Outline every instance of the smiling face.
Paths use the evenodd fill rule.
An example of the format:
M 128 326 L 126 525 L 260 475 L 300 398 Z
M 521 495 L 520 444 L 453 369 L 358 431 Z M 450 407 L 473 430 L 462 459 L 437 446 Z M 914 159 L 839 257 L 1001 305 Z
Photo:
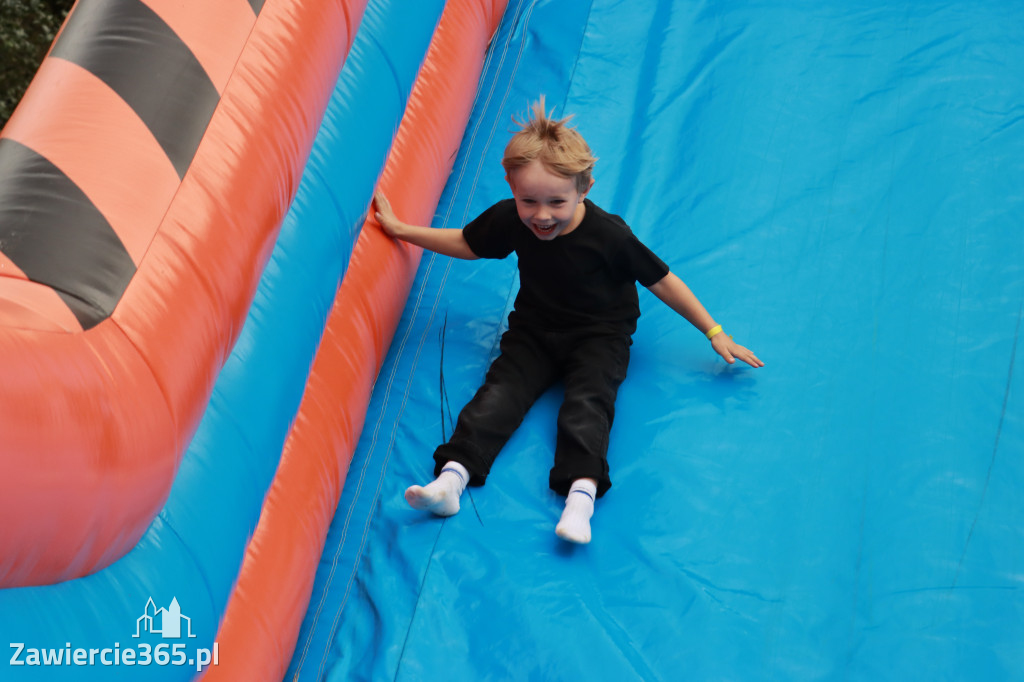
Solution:
M 550 171 L 537 159 L 527 164 L 509 171 L 507 178 L 513 194 L 520 219 L 538 239 L 548 241 L 574 230 L 581 222 L 585 213 L 583 200 L 589 190 L 581 192 L 577 189 L 575 179 L 562 177 Z

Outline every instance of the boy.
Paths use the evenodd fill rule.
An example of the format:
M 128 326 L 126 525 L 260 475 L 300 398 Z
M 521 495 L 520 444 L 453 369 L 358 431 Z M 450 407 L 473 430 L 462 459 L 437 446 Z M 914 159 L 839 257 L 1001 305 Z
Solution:
M 756 368 L 764 365 L 751 351 L 733 342 L 670 268 L 638 240 L 619 217 L 607 213 L 585 198 L 593 184 L 594 157 L 579 132 L 567 126 L 568 118 L 555 121 L 546 115 L 543 96 L 533 107 L 533 115 L 509 141 L 502 162 L 513 197 L 499 202 L 461 229 L 439 229 L 408 225 L 397 219 L 384 195 L 375 194 L 376 218 L 388 235 L 442 254 L 463 259 L 502 258 L 516 251 L 521 285 L 499 351 L 480 389 L 460 414 L 450 441 L 435 450 L 435 481 L 425 486 L 410 486 L 404 495 L 411 506 L 442 516 L 456 514 L 465 485 L 483 485 L 495 458 L 535 400 L 559 378 L 566 387 L 558 417 L 555 462 L 548 481 L 551 488 L 568 499 L 555 533 L 564 540 L 582 544 L 591 540 L 590 520 L 595 501 L 611 487 L 606 456 L 617 391 L 626 374 L 631 340 L 639 315 L 637 281 L 708 336 L 714 350 L 731 364 L 738 358 Z

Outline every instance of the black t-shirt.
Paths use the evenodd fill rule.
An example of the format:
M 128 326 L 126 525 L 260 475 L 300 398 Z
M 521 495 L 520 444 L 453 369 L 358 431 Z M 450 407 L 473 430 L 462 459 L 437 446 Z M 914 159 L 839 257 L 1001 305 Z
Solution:
M 640 312 L 635 282 L 648 286 L 660 281 L 669 271 L 668 265 L 639 241 L 621 218 L 606 212 L 586 198 L 584 218 L 577 228 L 550 241 L 539 240 L 519 219 L 514 199 L 506 199 L 490 207 L 463 229 L 464 237 L 475 255 L 484 258 L 504 258 L 514 251 L 517 255 L 520 275 L 520 289 L 515 301 L 513 315 L 517 321 L 552 330 L 562 331 L 590 328 L 599 331 L 634 333 Z

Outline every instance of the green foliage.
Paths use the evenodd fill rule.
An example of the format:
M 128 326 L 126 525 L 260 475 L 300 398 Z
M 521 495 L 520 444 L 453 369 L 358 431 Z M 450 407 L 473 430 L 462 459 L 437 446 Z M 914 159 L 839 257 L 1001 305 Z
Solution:
M 72 5 L 75 0 L 0 0 L 0 128 L 6 123 L 37 70 Z

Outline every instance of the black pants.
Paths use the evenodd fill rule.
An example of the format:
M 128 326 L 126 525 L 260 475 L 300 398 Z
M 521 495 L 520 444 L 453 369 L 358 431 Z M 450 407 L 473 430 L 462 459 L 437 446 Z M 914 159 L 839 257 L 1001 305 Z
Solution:
M 469 485 L 483 485 L 497 455 L 536 399 L 557 380 L 563 379 L 565 387 L 564 400 L 558 415 L 554 465 L 550 472 L 549 485 L 555 491 L 566 496 L 573 481 L 580 478 L 594 478 L 598 483 L 597 495 L 601 496 L 611 487 L 606 456 L 618 388 L 626 376 L 631 340 L 628 334 L 595 334 L 591 332 L 552 332 L 515 324 L 502 337 L 500 344 L 501 353 L 488 370 L 484 383 L 460 414 L 451 439 L 434 452 L 436 477 L 446 462 L 455 461 L 464 465 L 470 474 Z

